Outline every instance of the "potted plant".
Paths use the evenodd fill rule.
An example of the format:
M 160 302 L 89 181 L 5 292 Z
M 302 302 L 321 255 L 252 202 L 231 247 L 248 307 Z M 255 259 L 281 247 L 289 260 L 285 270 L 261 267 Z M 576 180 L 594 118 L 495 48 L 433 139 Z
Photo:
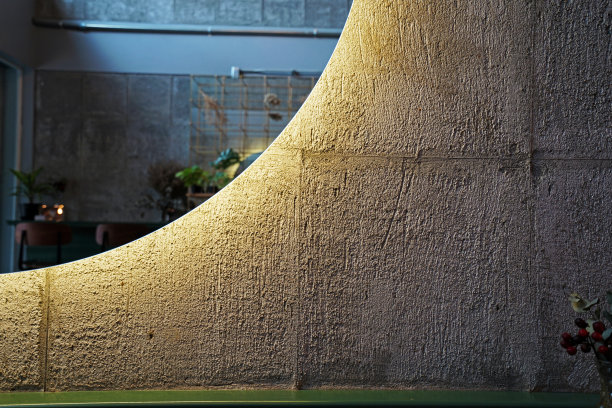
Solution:
M 53 191 L 53 187 L 50 183 L 40 182 L 37 179 L 43 168 L 41 167 L 30 172 L 27 172 L 14 169 L 10 169 L 11 173 L 17 178 L 18 182 L 17 186 L 12 194 L 16 196 L 25 196 L 29 200 L 25 203 L 20 203 L 20 212 L 22 220 L 33 220 L 38 213 L 41 205 L 39 201 L 42 195 Z

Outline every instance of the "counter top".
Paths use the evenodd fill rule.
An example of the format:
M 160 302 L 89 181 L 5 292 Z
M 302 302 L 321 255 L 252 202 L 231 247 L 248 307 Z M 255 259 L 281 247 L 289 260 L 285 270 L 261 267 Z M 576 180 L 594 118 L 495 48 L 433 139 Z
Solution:
M 251 407 L 272 406 L 276 407 L 337 406 L 383 406 L 406 407 L 506 407 L 539 408 L 549 407 L 586 408 L 594 407 L 598 400 L 598 394 L 509 392 L 495 391 L 442 391 L 406 390 L 304 390 L 300 391 L 282 390 L 251 390 L 137 391 L 92 391 L 70 392 L 22 392 L 0 393 L 0 407 L 110 407 L 114 406 L 133 407 L 183 406 L 198 407 L 228 407 L 232 406 Z

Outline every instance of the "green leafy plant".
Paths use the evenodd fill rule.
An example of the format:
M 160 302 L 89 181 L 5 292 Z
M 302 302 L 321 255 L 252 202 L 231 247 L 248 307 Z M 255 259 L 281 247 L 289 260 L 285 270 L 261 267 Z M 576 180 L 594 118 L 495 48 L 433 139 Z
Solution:
M 43 194 L 47 194 L 52 192 L 55 190 L 50 183 L 42 182 L 38 182 L 38 177 L 43 169 L 41 166 L 40 168 L 27 172 L 14 169 L 10 169 L 11 173 L 18 179 L 18 185 L 12 194 L 16 196 L 25 196 L 28 200 L 29 203 L 34 203 L 36 199 L 40 199 Z
M 216 160 L 210 163 L 212 167 L 217 170 L 212 176 L 210 180 L 210 187 L 213 189 L 221 189 L 231 182 L 233 178 L 228 172 L 227 169 L 232 166 L 241 163 L 240 155 L 231 148 L 228 148 L 220 153 Z
M 221 189 L 227 185 L 233 179 L 226 173 L 221 171 L 217 171 L 213 176 L 211 179 L 211 185 L 220 189 Z
M 210 164 L 212 167 L 219 170 L 224 170 L 233 165 L 240 163 L 240 155 L 231 148 L 228 148 L 220 153 L 216 160 Z
M 576 293 L 572 293 L 569 297 L 573 310 L 578 313 L 587 314 L 586 319 L 579 317 L 575 319 L 575 324 L 578 328 L 577 334 L 573 335 L 568 332 L 561 333 L 561 346 L 566 350 L 568 354 L 573 355 L 577 353 L 578 348 L 585 353 L 593 351 L 598 359 L 612 361 L 612 308 L 612 289 L 606 292 L 607 307 L 601 305 L 599 298 L 590 301 L 582 297 Z M 603 318 L 608 321 L 608 326 L 604 323 Z
M 186 187 L 196 186 L 205 187 L 208 185 L 211 179 L 211 175 L 208 171 L 204 170 L 197 165 L 195 165 L 184 169 L 176 173 L 175 176 L 183 182 Z

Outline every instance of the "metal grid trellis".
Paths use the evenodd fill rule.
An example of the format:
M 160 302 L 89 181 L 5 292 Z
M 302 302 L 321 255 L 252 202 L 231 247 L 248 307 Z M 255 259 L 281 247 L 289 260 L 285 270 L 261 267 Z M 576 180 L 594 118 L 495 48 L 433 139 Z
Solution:
M 217 157 L 220 152 L 228 148 L 233 148 L 244 160 L 248 155 L 265 150 L 292 118 L 310 93 L 318 78 L 309 76 L 247 76 L 236 78 L 224 76 L 191 76 L 191 104 L 192 108 L 190 140 L 190 163 L 205 167 Z

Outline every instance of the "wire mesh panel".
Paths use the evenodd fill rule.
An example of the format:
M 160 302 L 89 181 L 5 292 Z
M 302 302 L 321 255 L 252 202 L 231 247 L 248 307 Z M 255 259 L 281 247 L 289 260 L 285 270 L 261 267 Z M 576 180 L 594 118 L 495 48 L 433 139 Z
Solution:
M 252 154 L 265 150 L 284 128 L 304 102 L 319 77 L 309 76 L 245 76 L 238 78 L 223 76 L 191 76 L 191 104 L 192 108 L 190 146 L 190 162 L 205 167 L 217 157 L 220 152 L 228 148 L 234 149 L 243 159 Z

